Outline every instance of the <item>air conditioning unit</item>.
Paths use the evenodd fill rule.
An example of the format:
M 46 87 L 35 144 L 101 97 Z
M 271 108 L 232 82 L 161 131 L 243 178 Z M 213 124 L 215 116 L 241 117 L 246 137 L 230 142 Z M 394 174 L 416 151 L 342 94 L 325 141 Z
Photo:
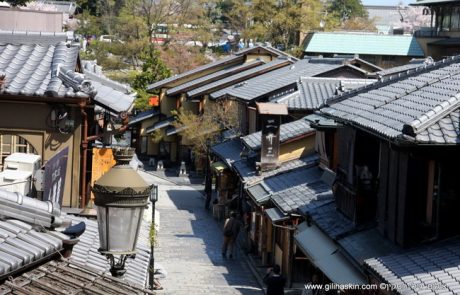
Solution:
M 31 187 L 31 183 L 33 176 L 41 167 L 41 158 L 39 155 L 23 153 L 14 153 L 5 158 L 4 163 L 4 170 L 0 174 L 0 188 L 4 189 L 11 192 L 17 192 L 25 196 L 29 195 Z
M 2 172 L 0 172 L 0 188 L 12 192 L 17 192 L 25 196 L 29 194 L 30 190 L 32 173 L 27 171 L 9 170 L 5 170 Z

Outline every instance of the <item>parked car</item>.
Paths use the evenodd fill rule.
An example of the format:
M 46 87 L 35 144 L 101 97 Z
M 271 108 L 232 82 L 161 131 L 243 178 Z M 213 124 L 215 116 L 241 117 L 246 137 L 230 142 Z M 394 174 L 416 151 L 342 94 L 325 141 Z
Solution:
M 125 42 L 119 39 L 115 36 L 111 35 L 102 35 L 99 37 L 99 41 L 102 42 L 110 42 L 108 43 L 114 42 L 123 43 Z

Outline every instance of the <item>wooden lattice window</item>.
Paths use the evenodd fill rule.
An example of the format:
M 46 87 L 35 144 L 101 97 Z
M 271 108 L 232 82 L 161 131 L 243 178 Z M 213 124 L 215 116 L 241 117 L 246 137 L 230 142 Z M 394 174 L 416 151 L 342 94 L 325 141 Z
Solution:
M 37 152 L 33 146 L 26 140 L 20 136 L 12 134 L 0 134 L 0 171 L 3 170 L 4 159 L 11 154 L 16 152 L 27 153 L 37 154 Z

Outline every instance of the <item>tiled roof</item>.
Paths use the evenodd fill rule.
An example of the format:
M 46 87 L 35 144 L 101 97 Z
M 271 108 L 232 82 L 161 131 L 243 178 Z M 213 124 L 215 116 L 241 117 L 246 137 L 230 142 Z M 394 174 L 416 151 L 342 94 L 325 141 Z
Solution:
M 130 117 L 129 125 L 133 125 L 153 117 L 159 114 L 160 113 L 158 110 L 150 109 L 151 110 L 144 111 L 131 118 Z
M 429 57 L 425 59 L 421 58 L 417 59 L 413 59 L 407 64 L 382 70 L 375 73 L 376 74 L 381 76 L 385 76 L 394 75 L 400 73 L 406 72 L 410 70 L 412 70 L 418 67 L 423 67 L 423 66 L 432 64 L 434 62 L 432 58 Z
M 337 210 L 335 202 L 333 200 L 319 205 L 314 203 L 312 206 L 306 206 L 302 207 L 303 213 L 309 215 L 312 219 L 315 224 L 323 231 L 333 239 L 341 238 L 340 236 L 350 232 L 355 229 L 355 225 L 353 223 Z
M 419 142 L 426 142 L 444 144 L 456 144 L 460 143 L 460 109 L 458 109 L 453 112 L 447 115 L 443 118 L 430 126 L 416 135 L 415 140 Z
M 137 94 L 127 85 L 121 84 L 106 77 L 102 72 L 101 67 L 97 65 L 95 61 L 82 61 L 83 69 L 86 78 L 90 80 L 96 92 L 96 94 L 94 98 L 95 102 L 103 107 L 115 112 L 129 111 L 132 107 Z
M 250 161 L 244 160 L 237 161 L 232 164 L 234 168 L 241 178 L 247 187 L 248 187 L 264 179 L 265 178 L 298 168 L 311 166 L 317 163 L 319 159 L 318 155 L 311 155 L 306 157 L 285 162 L 278 168 L 273 170 L 264 172 L 260 175 L 257 175 L 257 171 L 254 163 Z
M 380 257 L 369 258 L 365 262 L 365 267 L 382 281 L 389 284 L 395 288 L 394 292 L 398 294 L 460 294 L 460 238 L 457 237 L 452 239 L 414 248 L 403 252 Z
M 297 109 L 309 109 L 313 110 L 323 105 L 324 102 L 329 98 L 334 95 L 339 91 L 340 83 L 339 79 L 310 78 L 305 78 L 298 81 L 299 96 L 299 100 L 294 101 L 290 101 L 288 105 L 291 109 L 294 107 Z
M 207 93 L 212 92 L 209 96 L 213 99 L 216 99 L 224 95 L 225 95 L 225 91 L 219 89 L 223 88 L 228 87 L 235 84 L 258 75 L 268 72 L 293 63 L 293 60 L 283 59 L 279 58 L 267 63 L 257 67 L 245 71 L 205 85 L 190 91 L 186 93 L 188 97 L 193 97 Z
M 247 189 L 248 194 L 259 204 L 263 203 L 269 200 L 270 195 L 270 191 L 262 184 L 264 183 L 258 183 L 248 188 Z
M 44 45 L 54 45 L 63 42 L 69 41 L 69 36 L 67 32 L 38 32 L 16 31 L 6 31 L 0 30 L 0 44 L 29 45 L 41 44 Z
M 353 89 L 374 83 L 377 80 L 365 79 L 350 79 L 330 78 L 308 77 L 299 79 L 301 80 L 297 83 L 297 87 L 299 90 L 281 97 L 277 98 L 274 102 L 288 105 L 288 109 L 291 110 L 300 111 L 315 110 L 321 107 L 329 99 L 340 93 Z
M 63 242 L 71 238 L 58 232 L 50 231 L 42 232 L 35 229 L 30 225 L 21 221 L 9 219 L 11 220 L 0 221 L 0 278 L 6 278 L 13 272 L 18 271 L 46 257 L 56 254 L 63 249 Z
M 289 58 L 293 60 L 298 60 L 298 59 L 291 55 L 287 54 L 287 53 L 277 49 L 270 46 L 256 45 L 258 46 L 250 47 L 246 48 L 238 51 L 236 54 L 239 55 L 251 53 L 258 54 L 258 52 L 262 51 L 266 51 L 276 56 L 284 56 Z
M 166 95 L 173 95 L 181 93 L 185 91 L 189 91 L 192 89 L 200 87 L 204 84 L 208 84 L 214 81 L 219 80 L 219 81 L 227 77 L 250 69 L 264 64 L 264 61 L 260 60 L 256 60 L 249 62 L 227 68 L 199 78 L 185 83 L 175 87 L 167 90 Z
M 229 140 L 218 144 L 211 147 L 212 152 L 218 156 L 221 160 L 225 162 L 228 167 L 231 167 L 232 163 L 241 159 L 242 146 L 241 142 L 239 138 L 234 138 L 236 139 Z
M 337 242 L 347 254 L 355 260 L 358 264 L 362 266 L 365 260 L 370 258 L 382 256 L 400 252 L 402 250 L 389 240 L 383 237 L 375 227 L 374 228 L 361 231 L 346 236 L 338 240 Z
M 309 126 L 311 125 L 304 119 L 300 119 L 289 123 L 282 124 L 280 127 L 280 143 L 282 143 L 303 135 L 308 134 L 315 130 Z M 242 142 L 248 147 L 253 150 L 259 150 L 261 147 L 261 131 L 247 135 L 247 136 L 241 137 Z
M 110 295 L 117 295 L 154 294 L 153 292 L 142 287 L 102 273 L 97 269 L 67 260 L 61 261 L 51 261 L 23 274 L 19 277 L 6 281 L 0 286 L 1 294 L 35 294 L 40 295 L 71 294 L 87 294 Z
M 5 83 L 0 89 L 0 94 L 35 96 L 70 97 L 81 97 L 86 98 L 94 95 L 94 90 L 90 82 L 84 79 L 84 75 L 75 72 L 79 50 L 79 46 L 69 46 L 62 42 L 51 45 L 33 44 L 28 44 L 16 45 L 4 43 L 0 40 L 0 72 L 6 73 Z
M 244 60 L 244 56 L 233 55 L 204 65 L 191 70 L 154 83 L 147 87 L 147 91 L 152 91 L 156 89 L 160 88 L 168 84 L 176 81 L 207 70 L 220 66 L 228 64 L 232 64 L 240 62 L 241 64 Z
M 410 140 L 420 143 L 437 143 L 455 144 L 459 143 L 460 127 L 456 123 L 458 119 L 458 110 L 460 106 L 460 68 L 459 57 L 455 57 L 448 60 L 444 60 L 422 69 L 418 68 L 396 78 L 388 78 L 367 87 L 345 93 L 342 97 L 338 96 L 336 102 L 329 107 L 321 109 L 321 112 L 333 118 L 360 126 L 370 131 L 393 140 L 401 139 Z
M 414 36 L 398 35 L 384 35 L 365 33 L 332 33 L 316 32 L 310 34 L 303 50 L 307 53 L 355 54 L 374 55 L 406 56 L 413 57 L 424 57 L 424 52 Z
M 279 209 L 275 207 L 273 208 L 267 209 L 265 210 L 265 214 L 269 217 L 272 222 L 275 222 L 289 219 L 290 217 L 279 210 Z
M 294 86 L 300 77 L 315 76 L 328 71 L 341 67 L 342 63 L 329 63 L 327 58 L 324 58 L 322 63 L 313 63 L 308 59 L 301 60 L 289 66 L 284 67 L 256 77 L 226 88 L 220 91 L 218 97 L 215 93 L 211 94 L 214 99 L 224 95 L 247 101 L 251 101 L 260 97 L 289 86 Z
M 97 221 L 71 215 L 67 215 L 68 220 L 69 218 L 74 224 L 83 221 L 86 225 L 86 230 L 79 238 L 80 240 L 78 244 L 74 246 L 70 260 L 83 265 L 91 267 L 102 273 L 110 274 L 109 270 L 110 266 L 105 256 L 101 255 L 98 251 L 99 245 L 99 237 Z M 149 225 L 144 220 L 141 225 L 137 242 L 137 251 L 135 259 L 128 259 L 126 262 L 126 272 L 123 277 L 123 280 L 143 286 L 146 286 L 150 254 L 149 237 Z
M 279 209 L 286 213 L 290 213 L 297 210 L 301 206 L 302 206 L 313 201 L 325 202 L 324 201 L 333 199 L 333 197 L 330 186 L 321 181 L 322 170 L 316 166 L 310 168 L 296 169 L 292 171 L 264 179 L 263 183 L 270 189 L 272 194 L 270 198 Z

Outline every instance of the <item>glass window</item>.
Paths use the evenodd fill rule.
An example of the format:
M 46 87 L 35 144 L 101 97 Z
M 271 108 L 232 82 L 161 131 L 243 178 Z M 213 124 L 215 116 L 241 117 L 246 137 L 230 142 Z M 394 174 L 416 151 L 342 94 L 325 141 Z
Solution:
M 3 164 L 6 157 L 15 152 L 28 153 L 37 154 L 37 152 L 33 146 L 23 138 L 19 136 L 10 134 L 0 134 L 0 172 L 3 168 Z
M 459 30 L 460 26 L 460 9 L 459 7 L 455 7 L 452 11 L 451 18 L 451 30 Z

